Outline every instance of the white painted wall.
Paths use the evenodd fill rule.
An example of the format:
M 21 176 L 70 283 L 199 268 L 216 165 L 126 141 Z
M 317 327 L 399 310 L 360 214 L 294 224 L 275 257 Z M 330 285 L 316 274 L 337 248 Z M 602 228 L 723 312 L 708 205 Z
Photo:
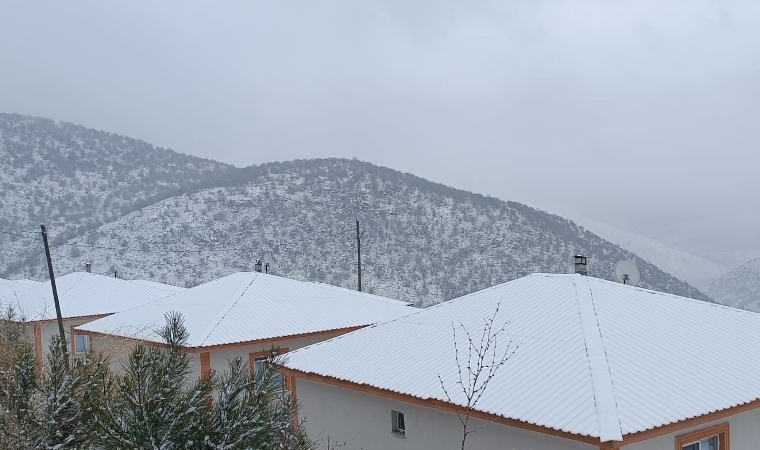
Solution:
M 43 360 L 47 358 L 49 346 L 53 336 L 57 336 L 59 333 L 58 325 L 56 321 L 50 322 L 43 322 L 40 324 L 42 341 Z M 64 319 L 63 324 L 67 342 L 67 349 L 71 350 L 71 339 L 70 332 L 72 326 L 78 326 L 94 320 L 93 318 L 80 318 L 76 319 Z M 32 322 L 26 325 L 28 333 L 34 343 L 34 326 Z
M 728 422 L 729 427 L 731 450 L 757 450 L 760 446 L 760 410 L 754 410 L 732 416 L 726 419 L 713 422 L 674 433 L 669 434 L 635 444 L 625 446 L 620 450 L 675 450 L 675 437 Z
M 306 430 L 311 438 L 321 441 L 320 448 L 325 450 L 328 435 L 331 443 L 346 444 L 340 449 L 351 450 L 409 450 L 413 449 L 456 450 L 460 448 L 461 438 L 461 426 L 455 414 L 320 383 L 296 379 L 297 398 L 301 405 L 299 420 L 305 420 Z M 467 450 L 597 450 L 599 447 L 575 441 L 498 424 L 492 423 L 468 437 Z M 406 437 L 399 437 L 391 433 L 391 410 L 397 410 L 405 414 Z M 483 425 L 483 421 L 473 421 L 476 427 Z
M 335 336 L 341 333 L 330 335 L 323 335 L 315 337 L 292 339 L 284 339 L 264 344 L 239 346 L 220 349 L 216 350 L 210 349 L 210 360 L 212 369 L 221 372 L 226 371 L 228 367 L 228 360 L 240 357 L 247 363 L 250 353 L 254 353 L 271 350 L 273 345 L 282 348 L 287 348 L 291 351 Z M 121 371 L 121 360 L 126 357 L 134 346 L 135 342 L 117 337 L 93 336 L 91 345 L 93 351 L 101 351 L 110 356 L 111 360 L 111 369 L 117 372 Z M 191 372 L 189 379 L 200 377 L 200 357 L 198 353 L 190 353 L 191 359 Z M 57 333 L 57 326 L 49 333 Z M 45 332 L 43 328 L 43 339 L 45 339 Z
M 272 350 L 273 345 L 282 349 L 286 348 L 290 351 L 325 340 L 340 334 L 336 334 L 294 339 L 284 339 L 264 344 L 240 346 L 223 349 L 210 351 L 210 361 L 212 370 L 220 372 L 226 371 L 228 367 L 228 360 L 240 357 L 244 362 L 248 362 L 250 353 L 255 353 Z
M 123 363 L 137 344 L 135 341 L 117 337 L 105 336 L 93 336 L 91 343 L 92 352 L 102 352 L 110 357 L 110 369 L 118 373 L 122 371 L 122 361 Z M 198 355 L 190 353 L 190 380 L 200 376 L 200 359 Z

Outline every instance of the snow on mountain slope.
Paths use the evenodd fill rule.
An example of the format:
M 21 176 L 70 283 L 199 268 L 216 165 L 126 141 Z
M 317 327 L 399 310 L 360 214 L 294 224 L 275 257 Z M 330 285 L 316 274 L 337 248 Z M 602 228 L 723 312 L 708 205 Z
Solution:
M 39 231 L 39 224 L 44 223 L 61 238 L 73 237 L 155 201 L 184 191 L 230 169 L 227 165 L 158 148 L 141 141 L 72 124 L 58 122 L 48 119 L 11 114 L 0 114 L 0 225 L 0 229 L 22 229 Z M 0 233 L 0 274 L 16 271 L 29 255 L 41 253 L 42 246 L 30 250 L 14 236 Z
M 716 280 L 704 289 L 715 300 L 719 303 L 726 305 L 750 310 L 760 312 L 760 258 L 757 258 L 735 269 Z
M 356 287 L 356 254 L 355 219 L 361 219 L 362 239 L 363 285 L 366 291 L 427 304 L 449 299 L 534 272 L 569 273 L 573 254 L 582 253 L 591 257 L 590 275 L 611 280 L 613 263 L 622 258 L 634 259 L 640 266 L 645 287 L 705 299 L 702 293 L 641 259 L 562 218 L 522 205 L 457 190 L 397 171 L 354 160 L 328 159 L 266 164 L 230 173 L 224 185 L 172 197 L 145 207 L 54 248 L 53 256 L 60 274 L 80 269 L 85 262 L 93 262 L 93 271 L 101 273 L 115 270 L 124 278 L 143 278 L 185 286 L 201 283 L 235 271 L 252 269 L 254 261 L 268 251 L 278 262 L 275 273 L 298 279 L 314 280 L 347 287 Z M 44 276 L 44 260 L 40 258 L 34 263 L 15 272 L 30 277 Z
M 728 269 L 702 257 L 666 245 L 653 239 L 620 229 L 611 225 L 577 215 L 570 215 L 571 219 L 601 237 L 622 247 L 636 254 L 674 276 L 689 283 L 698 288 L 702 289 L 726 273 Z

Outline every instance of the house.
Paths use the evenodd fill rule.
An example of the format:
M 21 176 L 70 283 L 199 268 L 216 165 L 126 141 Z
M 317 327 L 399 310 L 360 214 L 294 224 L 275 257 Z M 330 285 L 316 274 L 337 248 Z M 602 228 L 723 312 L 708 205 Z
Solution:
M 192 376 L 206 375 L 211 369 L 226 370 L 229 359 L 240 357 L 249 362 L 252 368 L 264 360 L 273 347 L 278 347 L 283 353 L 370 325 L 398 318 L 416 311 L 409 303 L 319 283 L 298 281 L 257 272 L 239 272 L 192 288 L 182 293 L 76 327 L 75 332 L 91 336 L 94 350 L 115 349 L 126 340 L 153 345 L 164 342 L 156 332 L 165 322 L 165 315 L 170 312 L 182 313 L 189 336 L 186 351 L 192 355 Z
M 760 314 L 578 275 L 534 274 L 422 310 L 408 316 L 357 331 L 292 352 L 282 371 L 292 379 L 290 386 L 302 406 L 299 415 L 311 437 L 327 437 L 349 449 L 430 449 L 459 448 L 464 430 L 455 412 L 465 415 L 469 382 L 467 359 L 470 354 L 466 330 L 478 350 L 488 318 L 495 320 L 492 330 L 502 330 L 484 361 L 488 364 L 504 355 L 509 358 L 493 375 L 478 402 L 470 410 L 472 434 L 466 439 L 469 450 L 500 449 L 553 450 L 557 449 L 696 450 L 748 450 L 760 447 Z M 483 374 L 475 387 L 482 387 Z
M 1 298 L 7 295 L 15 294 L 27 288 L 40 284 L 40 283 L 35 281 L 29 280 L 8 280 L 0 278 L 0 298 Z
M 90 347 L 90 341 L 86 336 L 73 333 L 73 327 L 108 315 L 181 292 L 186 289 L 157 283 L 148 284 L 85 272 L 78 272 L 55 278 L 64 328 L 73 354 L 87 352 Z M 51 284 L 46 282 L 36 284 L 0 297 L 0 305 L 13 307 L 25 319 L 30 337 L 34 340 L 37 359 L 41 363 L 46 355 L 48 344 L 53 335 L 58 335 L 59 331 Z

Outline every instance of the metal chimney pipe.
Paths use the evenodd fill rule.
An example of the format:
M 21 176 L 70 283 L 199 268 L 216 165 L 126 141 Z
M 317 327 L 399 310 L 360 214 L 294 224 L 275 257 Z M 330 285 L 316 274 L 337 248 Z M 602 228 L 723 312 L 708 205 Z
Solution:
M 585 276 L 587 275 L 587 257 L 580 255 L 575 255 L 574 258 L 575 263 L 574 265 L 575 273 Z

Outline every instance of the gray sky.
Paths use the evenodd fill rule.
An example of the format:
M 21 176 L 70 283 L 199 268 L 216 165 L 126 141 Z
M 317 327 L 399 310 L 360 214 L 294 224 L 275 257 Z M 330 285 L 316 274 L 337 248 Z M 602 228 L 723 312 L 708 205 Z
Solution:
M 267 161 L 330 156 L 357 157 L 458 187 L 551 209 L 573 211 L 678 243 L 682 228 L 692 237 L 729 235 L 751 242 L 759 225 L 760 161 L 760 3 L 756 0 L 483 1 L 419 0 L 180 2 L 129 1 L 25 2 L 2 0 L 0 31 L 0 109 L 70 121 L 147 140 L 158 145 L 243 166 Z

